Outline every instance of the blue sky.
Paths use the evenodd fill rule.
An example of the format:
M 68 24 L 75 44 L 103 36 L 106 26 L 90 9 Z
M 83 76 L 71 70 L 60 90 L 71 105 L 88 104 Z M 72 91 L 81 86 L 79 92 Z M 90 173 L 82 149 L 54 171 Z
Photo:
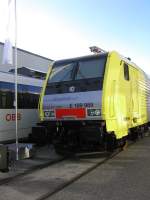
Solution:
M 143 69 L 150 74 L 149 70 L 150 60 L 150 27 L 149 23 L 150 17 L 150 1 L 146 0 L 127 0 L 125 1 L 117 0 L 53 0 L 17 0 L 18 16 L 18 45 L 19 47 L 53 59 L 58 59 L 83 55 L 90 53 L 88 47 L 92 45 L 96 45 L 107 50 L 116 50 L 125 56 L 129 57 Z M 0 34 L 0 41 L 4 41 L 5 35 Z M 4 0 L 0 0 L 1 4 Z

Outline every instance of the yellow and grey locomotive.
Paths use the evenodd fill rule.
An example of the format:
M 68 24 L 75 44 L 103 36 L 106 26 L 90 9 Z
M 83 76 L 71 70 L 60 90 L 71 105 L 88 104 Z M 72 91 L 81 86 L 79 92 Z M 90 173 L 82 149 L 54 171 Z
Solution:
M 66 150 L 70 152 L 75 152 L 79 150 L 84 150 L 93 151 L 105 148 L 110 151 L 118 145 L 123 145 L 128 137 L 136 137 L 146 129 L 150 120 L 150 81 L 147 75 L 129 59 L 122 56 L 113 50 L 112 52 L 101 52 L 93 55 L 56 61 L 49 69 L 41 94 L 39 105 L 39 110 L 41 121 L 44 121 L 48 128 L 48 132 L 53 135 L 53 139 L 57 151 Z

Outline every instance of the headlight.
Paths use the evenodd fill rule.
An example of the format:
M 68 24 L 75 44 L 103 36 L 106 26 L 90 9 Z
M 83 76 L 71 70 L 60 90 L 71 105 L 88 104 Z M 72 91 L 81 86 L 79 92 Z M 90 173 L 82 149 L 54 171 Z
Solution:
M 100 116 L 101 114 L 101 110 L 99 109 L 87 109 L 87 115 L 90 116 Z
M 44 111 L 44 117 L 55 117 L 55 113 L 54 110 L 50 110 L 52 111 Z

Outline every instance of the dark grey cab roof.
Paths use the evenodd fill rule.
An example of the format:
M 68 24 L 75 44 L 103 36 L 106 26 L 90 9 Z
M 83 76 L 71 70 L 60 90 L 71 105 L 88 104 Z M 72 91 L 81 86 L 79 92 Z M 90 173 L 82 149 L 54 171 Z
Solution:
M 107 57 L 108 53 L 99 53 L 101 54 L 96 54 L 90 55 L 79 57 L 72 58 L 59 60 L 54 62 L 54 66 L 58 66 L 62 64 L 67 64 L 73 62 L 77 62 L 81 61 L 88 60 L 92 59 L 97 58 Z

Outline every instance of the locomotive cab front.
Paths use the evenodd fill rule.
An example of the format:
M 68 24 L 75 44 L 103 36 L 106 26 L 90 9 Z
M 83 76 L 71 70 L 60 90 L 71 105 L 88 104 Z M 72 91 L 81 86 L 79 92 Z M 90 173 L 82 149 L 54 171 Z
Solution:
M 43 111 L 43 120 L 48 122 L 47 123 L 50 131 L 53 136 L 55 142 L 55 146 L 58 145 L 62 147 L 62 145 L 73 150 L 88 146 L 88 149 L 100 144 L 104 138 L 103 139 L 104 135 L 102 135 L 101 130 L 105 124 L 102 118 L 101 112 L 102 102 L 102 94 L 103 80 L 105 68 L 108 53 L 102 53 L 104 54 L 93 55 L 79 58 L 63 60 L 54 62 L 52 69 L 48 76 L 44 94 L 42 107 Z

